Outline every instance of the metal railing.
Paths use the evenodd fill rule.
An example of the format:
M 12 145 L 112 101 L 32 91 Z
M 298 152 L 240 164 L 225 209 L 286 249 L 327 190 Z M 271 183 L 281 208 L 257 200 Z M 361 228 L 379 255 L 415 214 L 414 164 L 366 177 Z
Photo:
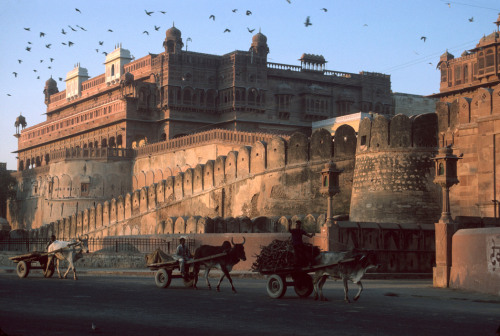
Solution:
M 163 239 L 163 238 L 107 238 L 89 238 L 88 243 L 89 252 L 121 252 L 144 253 L 150 253 L 159 248 L 164 252 L 168 254 L 174 254 L 179 243 L 179 238 L 177 237 Z M 13 251 L 22 252 L 45 251 L 50 240 L 46 239 L 12 238 L 10 239 L 0 240 L 0 251 Z M 194 253 L 195 241 L 188 238 L 186 244 L 192 253 Z

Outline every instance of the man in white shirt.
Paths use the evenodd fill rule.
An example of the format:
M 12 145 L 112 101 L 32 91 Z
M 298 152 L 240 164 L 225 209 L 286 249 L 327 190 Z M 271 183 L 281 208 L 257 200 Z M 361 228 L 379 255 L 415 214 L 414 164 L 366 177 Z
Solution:
M 188 247 L 185 244 L 186 240 L 185 237 L 181 237 L 179 240 L 181 244 L 177 247 L 176 254 L 175 258 L 179 261 L 179 266 L 182 276 L 185 277 L 185 262 L 193 258 L 190 252 Z

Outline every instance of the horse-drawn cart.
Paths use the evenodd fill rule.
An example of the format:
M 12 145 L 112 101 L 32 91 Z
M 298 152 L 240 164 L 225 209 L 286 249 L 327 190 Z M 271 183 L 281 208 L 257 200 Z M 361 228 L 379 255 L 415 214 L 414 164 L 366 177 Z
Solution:
M 180 270 L 179 261 L 174 259 L 171 257 L 162 262 L 152 263 L 146 266 L 153 271 L 157 271 L 155 275 L 155 282 L 158 288 L 167 288 L 170 284 L 172 279 L 181 278 L 185 286 L 188 287 L 192 286 L 195 276 L 194 272 L 186 272 L 184 277 L 181 275 Z M 185 267 L 189 269 L 191 265 L 201 262 L 222 257 L 227 255 L 227 253 L 221 253 L 213 255 L 207 257 L 196 259 L 192 259 L 185 262 Z M 179 273 L 174 274 L 173 271 L 179 270 Z
M 37 251 L 18 256 L 10 257 L 9 259 L 18 264 L 16 268 L 19 278 L 24 278 L 28 276 L 30 270 L 35 269 L 40 269 L 43 271 L 44 277 L 48 278 L 52 277 L 55 269 L 53 260 L 50 261 L 50 265 L 47 266 L 49 259 L 49 252 L 35 252 Z M 40 266 L 34 266 L 33 263 L 38 263 Z

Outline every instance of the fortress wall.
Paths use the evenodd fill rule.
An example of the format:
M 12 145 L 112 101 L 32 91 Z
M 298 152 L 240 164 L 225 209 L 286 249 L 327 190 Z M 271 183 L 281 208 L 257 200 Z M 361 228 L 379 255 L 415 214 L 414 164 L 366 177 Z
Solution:
M 351 195 L 351 184 L 354 165 L 355 133 L 351 127 L 345 128 L 335 145 L 329 131 L 319 130 L 313 133 L 311 140 L 301 135 L 292 135 L 294 147 L 289 146 L 288 141 L 276 136 L 268 143 L 260 141 L 251 146 L 240 146 L 237 151 L 232 151 L 201 164 L 160 181 L 92 206 L 85 211 L 81 210 L 69 224 L 68 232 L 69 236 L 88 233 L 103 235 L 136 231 L 145 234 L 152 232 L 175 233 L 184 231 L 203 232 L 208 229 L 192 224 L 188 225 L 186 217 L 197 216 L 201 218 L 210 217 L 229 218 L 267 216 L 275 217 L 290 213 L 324 213 L 326 209 L 326 198 L 319 193 L 320 173 L 327 161 L 334 160 L 340 169 L 345 169 L 340 178 L 345 184 L 341 193 L 335 196 L 335 212 L 344 214 L 348 212 L 349 202 Z M 248 232 L 255 229 L 249 227 L 248 220 L 244 221 L 215 221 L 213 228 L 209 225 L 208 231 L 241 231 Z M 276 228 L 264 228 L 260 227 L 255 230 L 270 232 Z M 338 148 L 339 158 L 334 155 L 334 147 Z M 184 217 L 184 222 L 175 223 L 179 217 Z M 288 157 L 293 157 L 293 165 L 288 163 Z M 316 161 L 308 161 L 309 156 Z M 311 153 L 304 150 L 311 148 Z M 218 223 L 225 223 L 221 227 Z
M 436 155 L 437 131 L 437 114 L 425 114 L 410 118 L 400 114 L 391 119 L 379 115 L 372 121 L 366 117 L 361 123 L 358 135 L 356 161 L 350 210 L 350 220 L 357 222 L 401 223 L 408 223 L 431 224 L 439 218 L 440 212 L 440 188 L 433 183 L 434 162 L 431 158 Z

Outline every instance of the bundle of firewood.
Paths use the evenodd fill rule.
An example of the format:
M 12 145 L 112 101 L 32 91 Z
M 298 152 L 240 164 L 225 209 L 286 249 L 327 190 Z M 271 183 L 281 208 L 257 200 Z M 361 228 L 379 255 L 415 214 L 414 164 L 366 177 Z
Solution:
M 255 271 L 286 269 L 295 267 L 294 249 L 290 240 L 283 241 L 279 240 L 275 240 L 268 245 L 262 248 L 261 253 L 256 256 L 256 260 L 251 267 Z M 319 253 L 319 248 L 308 243 L 304 243 L 304 257 L 307 259 L 311 259 Z

